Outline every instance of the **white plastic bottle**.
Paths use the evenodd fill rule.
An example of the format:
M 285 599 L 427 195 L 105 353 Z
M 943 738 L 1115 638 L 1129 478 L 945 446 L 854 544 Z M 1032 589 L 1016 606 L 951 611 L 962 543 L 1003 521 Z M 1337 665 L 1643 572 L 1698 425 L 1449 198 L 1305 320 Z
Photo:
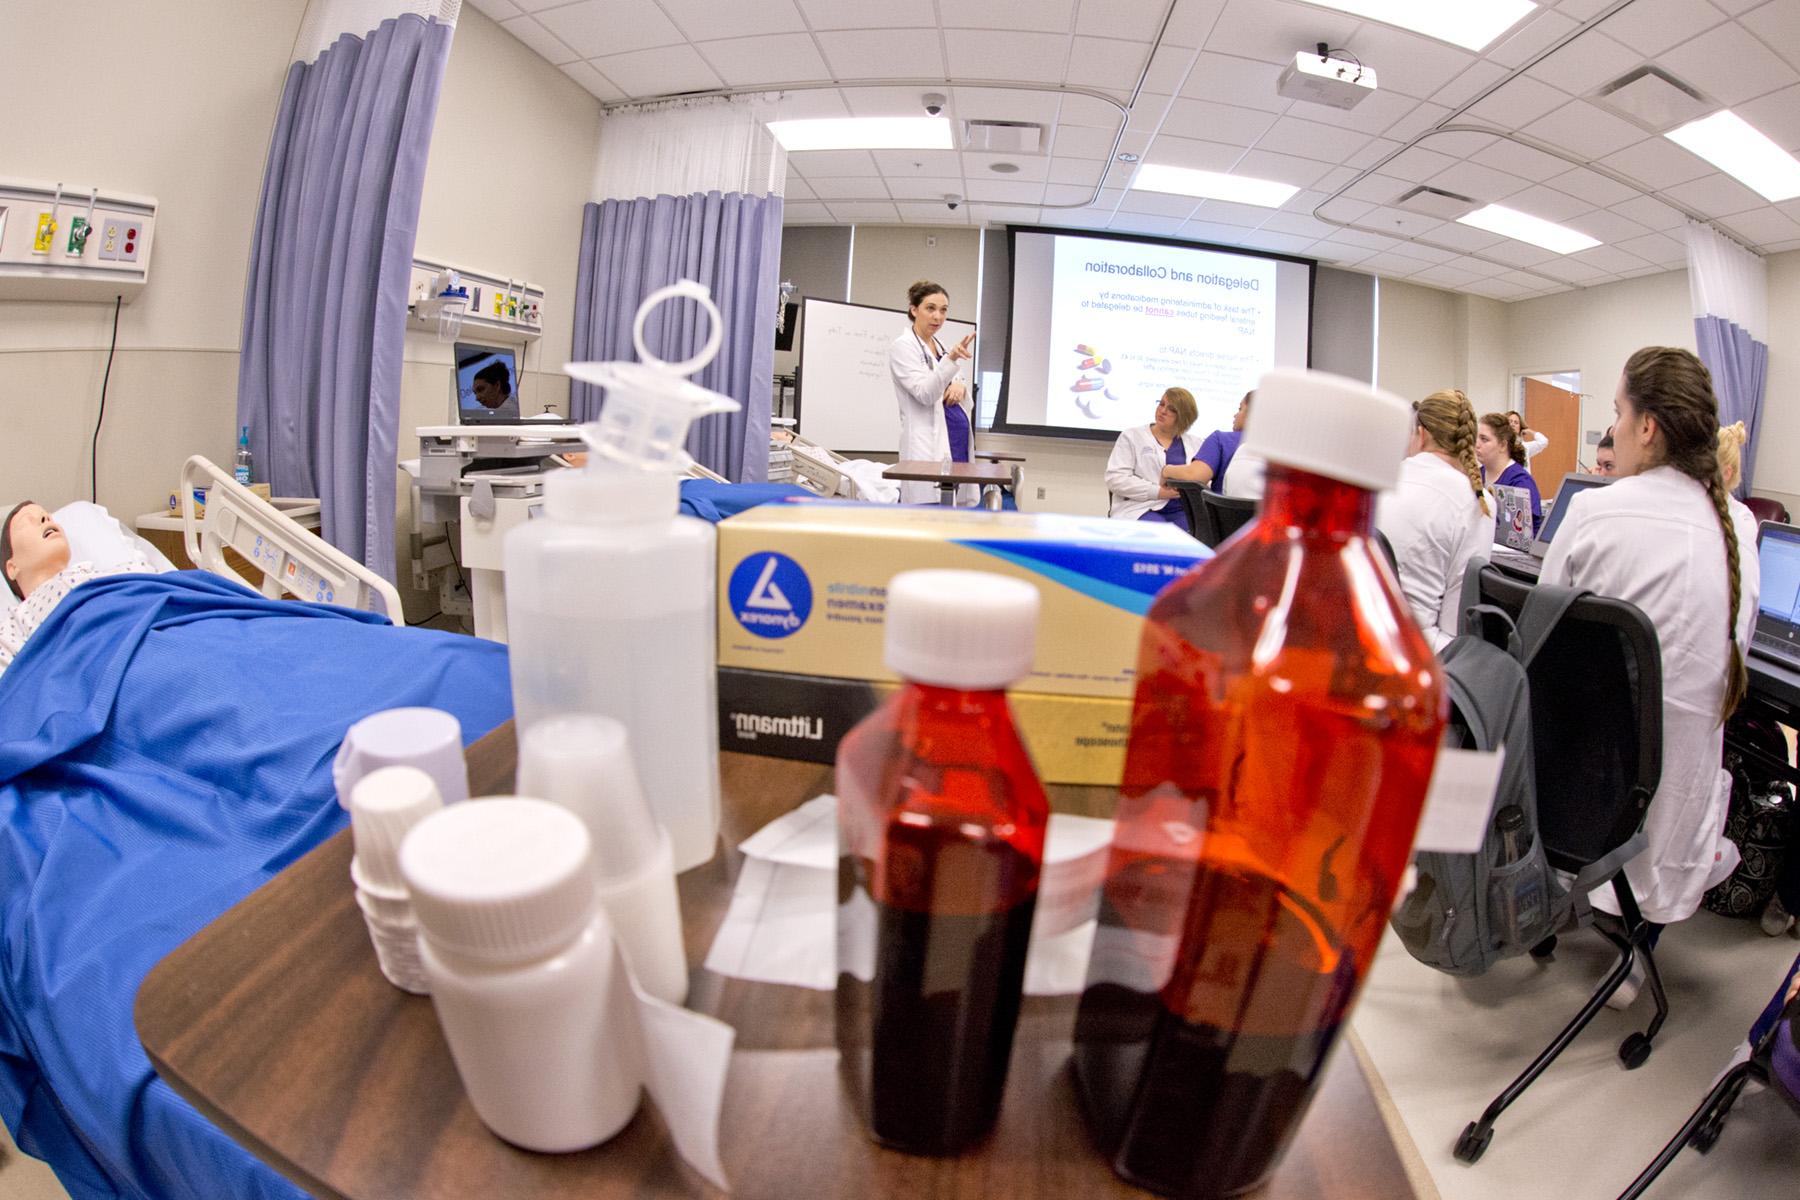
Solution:
M 413 828 L 401 846 L 400 862 L 420 931 L 420 955 L 431 986 L 433 1002 L 459 1076 L 478 1116 L 497 1136 L 526 1149 L 549 1153 L 581 1150 L 611 1138 L 632 1119 L 641 1097 L 635 1030 L 612 1027 L 615 954 L 609 921 L 596 899 L 588 830 L 572 812 L 543 800 L 497 797 L 440 810 Z
M 650 295 L 639 309 L 633 334 L 642 363 L 571 363 L 570 375 L 608 390 L 600 421 L 583 429 L 590 451 L 585 469 L 558 472 L 546 481 L 544 516 L 515 528 L 504 542 L 508 628 L 515 718 L 521 733 L 548 715 L 573 712 L 608 716 L 624 723 L 650 808 L 670 835 L 677 872 L 708 862 L 716 850 L 719 806 L 715 630 L 716 536 L 710 523 L 679 515 L 679 477 L 691 462 L 682 448 L 690 421 L 710 413 L 736 411 L 737 402 L 686 380 L 715 356 L 721 336 L 720 317 L 705 287 L 687 280 Z M 643 339 L 644 320 L 657 303 L 679 296 L 697 301 L 711 317 L 711 337 L 698 357 L 670 365 L 646 352 Z

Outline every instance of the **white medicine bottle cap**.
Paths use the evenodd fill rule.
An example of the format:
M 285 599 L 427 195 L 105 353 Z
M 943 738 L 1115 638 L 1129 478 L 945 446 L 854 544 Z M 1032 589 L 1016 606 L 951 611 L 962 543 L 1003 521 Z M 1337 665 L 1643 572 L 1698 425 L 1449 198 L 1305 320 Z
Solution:
M 521 739 L 517 787 L 521 793 L 548 800 L 572 811 L 585 823 L 591 835 L 594 866 L 602 881 L 633 875 L 658 855 L 663 836 L 645 799 L 630 750 L 626 727 L 615 719 L 595 714 L 571 713 L 542 718 L 528 728 Z
M 1412 407 L 1398 396 L 1350 378 L 1299 369 L 1278 369 L 1263 375 L 1256 387 L 1240 451 L 1375 492 L 1394 488 L 1412 428 Z
M 570 943 L 592 918 L 596 905 L 589 835 L 582 821 L 567 810 L 546 801 L 517 797 L 493 797 L 442 809 L 414 827 L 400 847 L 400 863 L 420 930 L 435 947 L 465 957 L 493 963 L 523 963 L 552 953 Z
M 371 772 L 353 786 L 349 800 L 354 848 L 353 867 L 359 886 L 397 893 L 405 887 L 398 863 L 399 848 L 408 831 L 445 805 L 433 778 L 421 769 L 410 766 L 389 766 Z
M 885 618 L 887 667 L 906 679 L 931 685 L 969 690 L 988 690 L 1006 687 L 1031 673 L 1040 601 L 1036 588 L 1023 581 L 987 572 L 955 570 L 915 570 L 896 575 L 888 586 Z

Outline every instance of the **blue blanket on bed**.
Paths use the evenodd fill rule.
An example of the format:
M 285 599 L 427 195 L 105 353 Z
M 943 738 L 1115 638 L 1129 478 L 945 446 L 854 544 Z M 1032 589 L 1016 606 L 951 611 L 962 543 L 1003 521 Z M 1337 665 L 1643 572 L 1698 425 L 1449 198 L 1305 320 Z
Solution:
M 511 716 L 506 653 L 502 645 L 455 634 L 396 628 L 370 613 L 268 600 L 209 574 L 115 576 L 81 585 L 63 601 L 0 678 L 0 1114 L 23 1150 L 49 1161 L 72 1196 L 143 1198 L 296 1197 L 296 1189 L 196 1113 L 154 1074 L 132 1027 L 132 1005 L 142 977 L 168 952 L 346 823 L 330 782 L 330 762 L 349 723 L 395 705 L 430 705 L 454 713 L 470 742 Z

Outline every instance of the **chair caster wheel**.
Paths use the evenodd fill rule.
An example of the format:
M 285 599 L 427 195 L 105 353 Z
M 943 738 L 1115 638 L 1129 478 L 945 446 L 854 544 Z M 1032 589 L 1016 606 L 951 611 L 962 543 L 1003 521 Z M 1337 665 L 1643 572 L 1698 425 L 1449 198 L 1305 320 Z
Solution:
M 1530 949 L 1531 957 L 1541 962 L 1552 960 L 1557 946 L 1557 935 L 1552 935 L 1547 937 Z
M 1617 1053 L 1626 1070 L 1634 1070 L 1642 1066 L 1650 1056 L 1653 1047 L 1651 1041 L 1642 1034 L 1633 1032 L 1621 1044 Z
M 1481 1158 L 1491 1141 L 1493 1134 L 1492 1128 L 1480 1129 L 1476 1123 L 1470 1122 L 1458 1140 L 1454 1150 L 1454 1156 L 1457 1160 L 1473 1165 Z
M 1701 1154 L 1707 1154 L 1716 1144 L 1721 1134 L 1724 1121 L 1724 1113 L 1716 1113 L 1705 1121 L 1689 1138 L 1688 1145 Z

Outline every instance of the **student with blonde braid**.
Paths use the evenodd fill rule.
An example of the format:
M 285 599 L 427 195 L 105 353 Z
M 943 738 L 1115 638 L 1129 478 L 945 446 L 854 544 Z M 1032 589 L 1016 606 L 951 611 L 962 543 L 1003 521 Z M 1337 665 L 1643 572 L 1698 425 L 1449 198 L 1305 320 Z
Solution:
M 1645 919 L 1658 925 L 1684 919 L 1695 910 L 1711 878 L 1732 868 L 1738 856 L 1722 836 L 1730 787 L 1721 765 L 1723 723 L 1742 699 L 1746 685 L 1740 614 L 1756 610 L 1758 582 L 1754 574 L 1739 575 L 1742 554 L 1719 467 L 1717 405 L 1707 368 L 1688 350 L 1648 346 L 1629 358 L 1615 396 L 1616 483 L 1574 495 L 1544 562 L 1539 582 L 1571 586 L 1627 601 L 1643 611 L 1657 630 L 1662 668 L 1662 772 L 1645 820 L 1648 849 L 1626 867 Z M 1623 1008 L 1637 994 L 1630 982 L 1608 1003 Z M 1612 912 L 1609 895 L 1595 894 L 1595 904 Z
M 1747 436 L 1743 421 L 1719 429 L 1717 452 L 1722 483 L 1726 494 L 1727 504 L 1737 536 L 1740 565 L 1740 579 L 1760 580 L 1760 567 L 1757 548 L 1758 521 L 1750 509 L 1733 495 L 1741 481 L 1741 452 Z M 1756 605 L 1740 605 L 1738 633 L 1740 643 L 1747 646 L 1754 621 Z
M 1441 649 L 1455 635 L 1459 619 L 1461 579 L 1469 561 L 1489 558 L 1494 538 L 1494 510 L 1486 495 L 1475 453 L 1477 422 L 1473 409 L 1462 391 L 1439 391 L 1414 404 L 1415 422 L 1409 449 L 1394 490 L 1381 496 L 1375 522 L 1395 552 L 1402 590 L 1417 621 L 1435 649 Z

